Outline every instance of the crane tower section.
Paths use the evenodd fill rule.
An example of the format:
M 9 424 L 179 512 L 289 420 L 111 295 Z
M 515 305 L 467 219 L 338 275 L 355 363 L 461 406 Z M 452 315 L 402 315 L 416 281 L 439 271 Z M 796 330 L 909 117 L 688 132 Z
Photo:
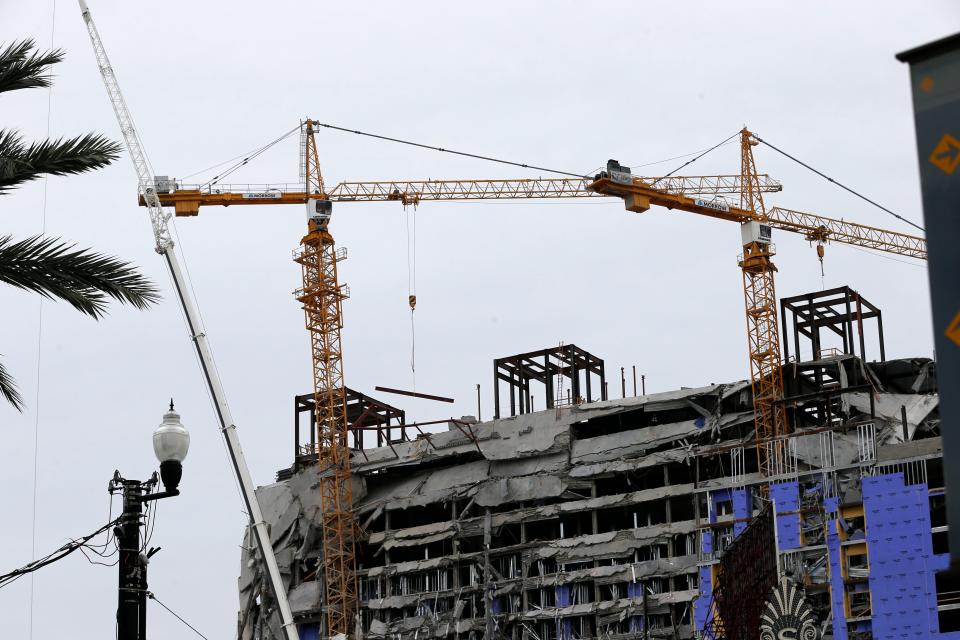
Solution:
M 349 635 L 357 593 L 356 585 L 350 456 L 341 340 L 342 302 L 348 295 L 348 288 L 339 284 L 336 264 L 347 256 L 345 250 L 336 251 L 334 239 L 328 229 L 333 205 L 326 195 L 319 165 L 312 120 L 304 122 L 303 170 L 309 231 L 303 238 L 294 258 L 302 267 L 302 288 L 295 293 L 305 312 L 305 324 L 310 336 L 316 412 L 317 448 L 322 518 L 322 564 L 326 601 L 327 638 L 340 634 Z
M 787 423 L 784 408 L 780 401 L 784 394 L 774 274 L 777 270 L 772 260 L 775 250 L 771 240 L 771 228 L 768 221 L 751 146 L 757 144 L 745 127 L 741 132 L 741 209 L 754 212 L 755 219 L 742 223 L 743 252 L 738 262 L 742 270 L 752 391 L 754 400 L 754 417 L 759 471 L 763 477 L 776 476 L 780 471 L 781 445 L 787 441 L 776 438 L 787 433 Z

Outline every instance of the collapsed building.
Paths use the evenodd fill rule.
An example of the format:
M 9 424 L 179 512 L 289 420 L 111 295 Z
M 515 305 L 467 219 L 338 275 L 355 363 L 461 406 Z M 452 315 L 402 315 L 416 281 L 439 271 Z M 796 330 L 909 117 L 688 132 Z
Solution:
M 783 579 L 801 594 L 819 636 L 841 639 L 931 637 L 960 628 L 960 598 L 934 575 L 948 563 L 935 365 L 929 358 L 885 359 L 881 311 L 848 287 L 781 300 L 786 411 L 792 431 L 763 445 L 775 468 L 768 478 L 758 473 L 751 385 L 742 381 L 609 400 L 603 360 L 572 344 L 495 360 L 495 419 L 483 423 L 471 417 L 407 425 L 404 411 L 351 389 L 348 394 L 354 505 L 357 524 L 358 637 L 559 640 L 579 638 L 759 638 L 759 617 L 771 590 Z M 257 491 L 302 639 L 323 637 L 323 585 L 318 575 L 320 511 L 311 395 L 295 399 L 294 463 Z M 280 639 L 279 619 L 248 530 L 242 550 L 238 636 L 243 640 Z M 534 411 L 530 385 L 542 386 L 546 409 Z M 502 387 L 510 394 L 501 416 Z

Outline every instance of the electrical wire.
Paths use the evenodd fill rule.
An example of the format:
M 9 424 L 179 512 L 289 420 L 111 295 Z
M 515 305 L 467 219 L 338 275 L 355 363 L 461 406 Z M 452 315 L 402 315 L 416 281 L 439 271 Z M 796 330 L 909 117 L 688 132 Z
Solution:
M 155 594 L 147 590 L 146 595 L 149 599 L 153 600 L 193 631 L 199 636 L 205 640 L 210 640 L 198 630 L 179 615 L 158 599 L 156 598 Z
M 86 553 L 89 548 L 87 545 L 83 545 L 79 548 L 81 552 L 89 563 L 93 565 L 97 565 L 101 566 L 110 567 L 116 566 L 119 562 L 119 557 L 111 562 L 101 562 L 93 559 Z
M 154 500 L 149 503 L 153 505 L 150 513 L 147 517 L 147 527 L 145 527 L 145 534 L 144 538 L 143 551 L 146 551 L 153 536 L 157 518 L 156 510 L 157 512 L 157 504 L 160 500 Z
M 39 476 L 39 433 L 42 348 L 43 324 L 43 298 L 41 295 L 38 307 L 37 360 L 37 367 L 34 410 L 34 423 L 33 476 L 31 522 L 31 559 L 36 560 L 37 528 L 38 480 Z M 29 593 L 29 639 L 33 640 L 34 620 L 35 588 L 35 578 L 31 574 Z M 44 175 L 41 222 L 41 235 L 45 234 L 46 226 L 49 175 Z M 52 82 L 47 89 L 46 139 L 50 139 L 52 114 Z M 52 1 L 50 39 L 50 49 L 54 49 L 56 17 L 56 0 Z
M 804 162 L 753 134 L 753 138 L 804 167 L 823 178 L 841 188 L 878 208 L 901 221 L 912 226 L 920 231 L 925 232 L 924 228 L 885 207 L 850 188 Z
M 116 544 L 114 550 L 108 554 L 105 553 L 110 543 L 115 541 L 115 537 L 112 529 L 107 531 L 107 538 L 102 545 L 98 545 L 84 544 L 86 548 L 103 557 L 109 557 L 115 554 L 117 551 Z M 114 493 L 109 493 L 108 512 L 108 516 L 107 521 L 112 521 L 113 519 L 112 513 L 113 509 Z
M 120 522 L 121 518 L 117 518 L 101 527 L 92 533 L 77 539 L 71 540 L 53 552 L 42 558 L 34 560 L 20 568 L 5 574 L 0 575 L 0 589 L 24 576 L 32 573 L 59 560 L 84 547 L 88 541 Z
M 507 165 L 581 178 L 590 178 L 591 176 L 578 173 L 558 170 L 487 156 L 434 146 L 363 131 L 346 128 L 335 125 L 317 122 L 316 125 L 325 128 L 357 135 L 416 147 L 431 150 Z

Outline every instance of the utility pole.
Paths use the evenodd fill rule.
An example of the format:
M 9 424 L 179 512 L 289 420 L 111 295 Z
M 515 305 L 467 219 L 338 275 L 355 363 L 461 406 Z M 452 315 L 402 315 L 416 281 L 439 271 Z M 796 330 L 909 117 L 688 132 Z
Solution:
M 116 471 L 114 478 L 110 484 L 111 490 L 116 489 L 122 491 L 123 499 L 123 511 L 120 522 L 115 529 L 119 552 L 118 606 L 117 611 L 117 640 L 146 640 L 146 614 L 147 566 L 151 552 L 141 551 L 140 531 L 142 515 L 144 494 L 149 492 L 158 481 L 155 475 L 147 482 L 123 479 Z
M 122 493 L 123 509 L 120 520 L 114 530 L 119 552 L 118 575 L 117 640 L 146 640 L 146 601 L 148 596 L 147 567 L 150 559 L 160 548 L 153 548 L 148 550 L 142 547 L 140 528 L 143 524 L 143 505 L 150 501 L 179 495 L 178 485 L 182 475 L 182 462 L 189 448 L 189 434 L 180 422 L 171 400 L 170 409 L 164 416 L 163 422 L 154 433 L 154 450 L 161 463 L 159 476 L 155 471 L 146 482 L 124 479 L 117 470 L 107 487 L 111 494 Z M 162 478 L 165 490 L 160 492 L 153 491 Z

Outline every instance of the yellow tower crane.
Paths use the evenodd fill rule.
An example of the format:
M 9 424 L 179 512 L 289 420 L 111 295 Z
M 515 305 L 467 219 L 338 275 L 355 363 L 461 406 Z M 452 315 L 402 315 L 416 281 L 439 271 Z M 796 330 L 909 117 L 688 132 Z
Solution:
M 345 251 L 336 251 L 334 239 L 328 228 L 333 207 L 326 194 L 313 132 L 313 121 L 305 122 L 304 174 L 307 197 L 308 232 L 302 239 L 294 258 L 302 269 L 302 287 L 294 293 L 305 311 L 305 324 L 310 336 L 316 422 L 319 483 L 321 498 L 321 516 L 322 562 L 325 592 L 327 630 L 330 637 L 338 633 L 349 634 L 357 594 L 350 458 L 341 340 L 342 318 L 342 301 L 349 295 L 346 286 L 339 283 L 336 264 L 347 256 Z
M 302 123 L 302 162 L 304 181 L 298 185 L 189 185 L 158 177 L 157 192 L 161 205 L 173 207 L 177 216 L 196 216 L 202 206 L 306 204 L 309 227 L 294 258 L 302 266 L 303 286 L 295 293 L 304 310 L 311 340 L 323 531 L 323 575 L 326 592 L 327 635 L 350 634 L 357 596 L 349 453 L 341 347 L 342 303 L 349 293 L 338 281 L 337 263 L 347 256 L 344 250 L 337 251 L 329 227 L 333 202 L 394 201 L 414 206 L 427 201 L 442 201 L 619 197 L 630 212 L 643 213 L 654 205 L 740 223 L 743 247 L 738 263 L 742 271 L 754 407 L 758 468 L 764 477 L 776 476 L 785 456 L 787 425 L 784 409 L 779 330 L 776 308 L 772 229 L 794 232 L 815 243 L 822 258 L 824 242 L 836 242 L 926 260 L 926 241 L 920 237 L 780 207 L 766 207 L 762 193 L 781 191 L 781 184 L 757 171 L 752 149 L 758 142 L 746 127 L 740 132 L 741 164 L 739 175 L 638 177 L 612 159 L 605 170 L 593 177 L 484 180 L 450 180 L 341 182 L 328 191 L 323 182 L 314 135 L 318 122 L 308 119 Z M 739 197 L 738 207 L 729 204 L 724 196 Z

